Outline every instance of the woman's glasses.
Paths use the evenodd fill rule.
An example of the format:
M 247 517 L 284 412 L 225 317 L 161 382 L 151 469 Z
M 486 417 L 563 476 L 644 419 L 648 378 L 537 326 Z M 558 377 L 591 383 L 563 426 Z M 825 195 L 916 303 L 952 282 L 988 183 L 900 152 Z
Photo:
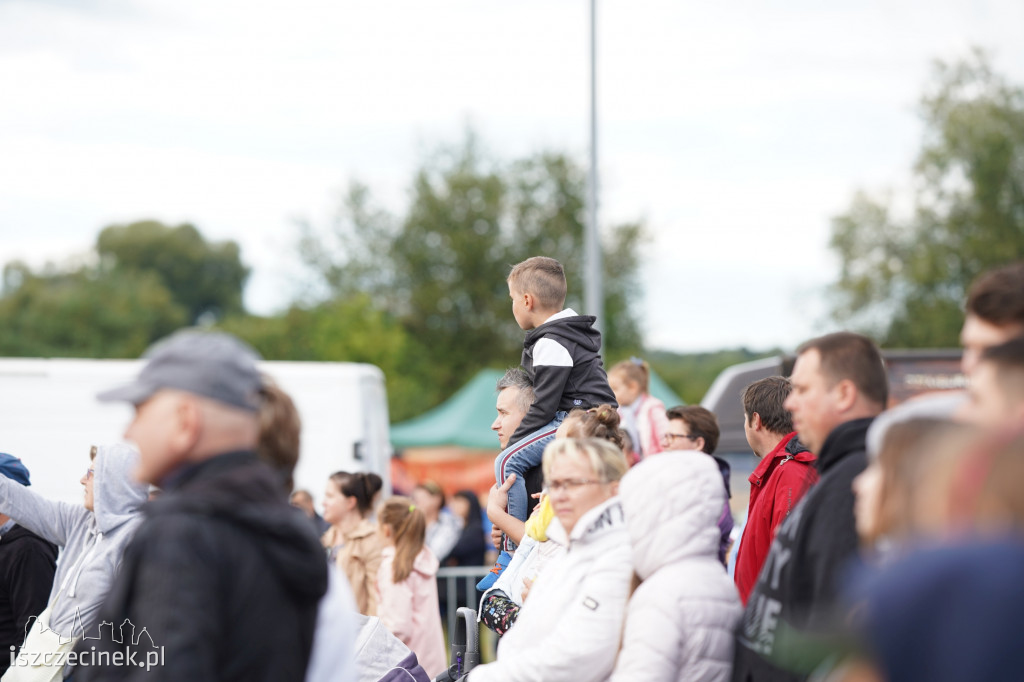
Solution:
M 549 494 L 554 492 L 563 491 L 571 491 L 586 485 L 599 484 L 603 484 L 604 481 L 589 479 L 562 479 L 564 480 L 545 481 L 544 487 L 544 491 Z

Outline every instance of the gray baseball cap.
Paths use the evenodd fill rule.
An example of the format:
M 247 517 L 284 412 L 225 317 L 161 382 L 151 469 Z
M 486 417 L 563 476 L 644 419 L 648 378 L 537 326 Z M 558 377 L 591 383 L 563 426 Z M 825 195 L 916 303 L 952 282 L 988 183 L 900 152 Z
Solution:
M 132 383 L 100 393 L 96 397 L 101 401 L 125 401 L 137 406 L 162 389 L 174 389 L 196 394 L 235 407 L 255 412 L 259 410 L 262 380 L 257 365 L 261 358 L 255 350 L 232 335 L 220 332 L 209 332 L 187 329 L 175 333 L 153 344 L 142 357 L 149 360 Z

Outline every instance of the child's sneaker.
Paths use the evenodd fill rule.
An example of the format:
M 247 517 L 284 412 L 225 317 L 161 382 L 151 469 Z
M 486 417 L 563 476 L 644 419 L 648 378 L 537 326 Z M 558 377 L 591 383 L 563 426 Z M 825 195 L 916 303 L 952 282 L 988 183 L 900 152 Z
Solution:
M 486 575 L 478 582 L 476 586 L 479 591 L 484 592 L 492 587 L 498 578 L 508 565 L 511 559 L 511 555 L 506 551 L 502 551 L 499 556 L 495 564 L 487 575 Z

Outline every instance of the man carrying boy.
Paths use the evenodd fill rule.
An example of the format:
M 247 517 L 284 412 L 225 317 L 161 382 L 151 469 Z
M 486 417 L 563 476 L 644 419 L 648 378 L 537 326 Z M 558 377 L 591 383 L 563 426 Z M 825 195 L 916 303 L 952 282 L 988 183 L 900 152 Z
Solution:
M 517 476 L 509 492 L 508 514 L 526 521 L 528 502 L 523 475 L 527 470 L 540 464 L 544 448 L 569 410 L 586 409 L 602 404 L 617 405 L 604 370 L 600 354 L 601 334 L 594 326 L 596 317 L 579 315 L 571 309 L 563 309 L 567 287 L 563 267 L 556 259 L 535 256 L 513 267 L 507 279 L 514 317 L 521 328 L 527 331 L 521 364 L 533 382 L 535 400 L 495 463 L 495 477 L 499 487 L 513 472 Z

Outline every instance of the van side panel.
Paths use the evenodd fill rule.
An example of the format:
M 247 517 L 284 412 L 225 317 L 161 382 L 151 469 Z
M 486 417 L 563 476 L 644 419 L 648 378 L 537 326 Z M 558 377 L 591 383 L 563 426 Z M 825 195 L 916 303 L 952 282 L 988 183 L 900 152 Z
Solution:
M 141 361 L 42 359 L 0 359 L 0 450 L 22 458 L 31 473 L 32 487 L 49 498 L 80 503 L 83 493 L 79 480 L 88 467 L 90 445 L 119 442 L 133 415 L 130 405 L 98 403 L 96 393 L 131 380 L 141 368 Z M 383 375 L 375 366 L 352 363 L 316 363 L 264 362 L 260 367 L 293 397 L 303 422 L 300 460 L 295 475 L 296 486 L 309 489 L 317 500 L 321 499 L 327 476 L 337 470 L 372 470 L 382 476 L 389 491 L 388 468 L 390 453 L 387 409 Z M 362 460 L 355 459 L 356 443 L 361 443 Z

